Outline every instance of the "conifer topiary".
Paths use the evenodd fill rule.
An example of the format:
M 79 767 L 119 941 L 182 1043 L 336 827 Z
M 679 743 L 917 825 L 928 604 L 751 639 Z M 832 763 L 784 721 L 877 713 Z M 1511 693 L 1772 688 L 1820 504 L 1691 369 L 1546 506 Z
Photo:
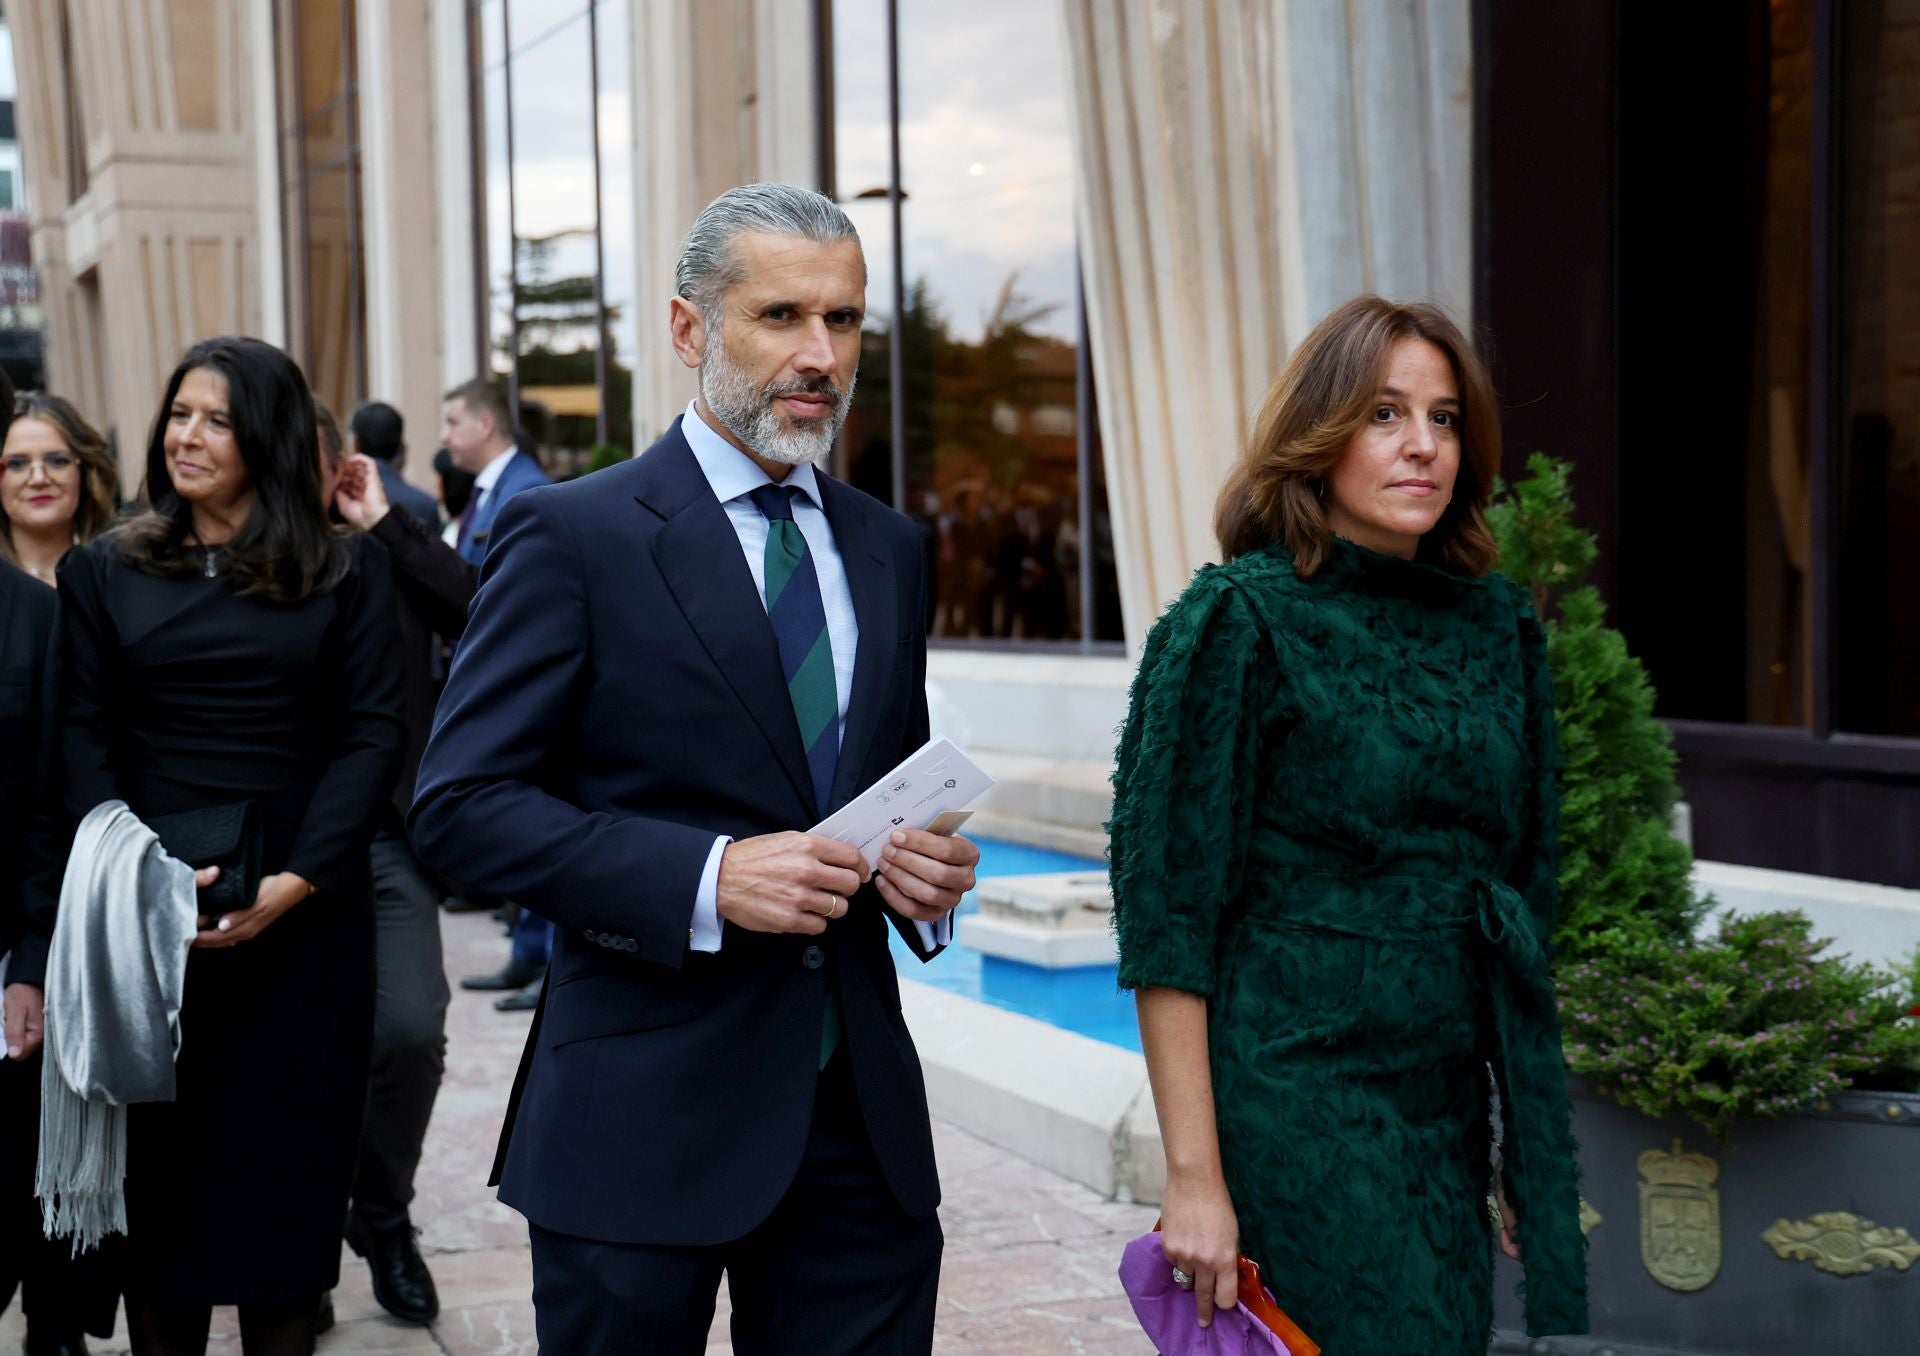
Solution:
M 1594 537 L 1575 524 L 1568 464 L 1538 453 L 1528 461 L 1528 478 L 1497 494 L 1488 514 L 1500 545 L 1502 572 L 1531 592 L 1546 631 L 1549 662 L 1554 674 L 1559 742 L 1562 755 L 1561 904 L 1554 947 L 1563 966 L 1593 954 L 1610 934 L 1685 945 L 1709 905 L 1693 891 L 1691 852 L 1669 831 L 1678 794 L 1670 732 L 1654 715 L 1654 692 L 1643 665 L 1630 654 L 1623 635 L 1606 625 L 1604 604 L 1586 578 L 1597 552 Z

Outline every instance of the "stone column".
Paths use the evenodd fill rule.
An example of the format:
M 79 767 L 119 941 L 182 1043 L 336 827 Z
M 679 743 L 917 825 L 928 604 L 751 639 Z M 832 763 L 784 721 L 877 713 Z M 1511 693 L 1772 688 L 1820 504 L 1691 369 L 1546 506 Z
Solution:
M 42 260 L 48 305 L 50 385 L 77 396 L 85 414 L 116 439 L 126 494 L 137 491 L 144 468 L 144 445 L 165 377 L 190 343 L 213 334 L 258 331 L 261 320 L 253 43 L 262 41 L 245 0 L 69 0 L 12 7 L 24 159 L 31 181 L 36 259 Z M 78 165 L 68 163 L 69 109 L 79 111 Z M 63 43 L 62 10 L 72 29 Z
M 440 46 L 443 7 L 426 0 L 359 0 L 357 51 L 367 357 L 369 396 L 393 404 L 403 415 L 410 452 L 405 469 L 408 479 L 430 488 L 443 390 L 474 373 L 471 199 L 449 218 L 446 197 L 433 191 L 437 175 L 450 164 L 464 165 L 470 143 L 467 99 L 449 109 L 438 82 L 449 75 L 465 92 L 468 74 L 463 40 L 451 55 Z M 465 264 L 463 272 L 437 268 L 443 253 L 449 262 Z M 465 324 L 442 328 L 452 315 L 465 318 Z M 452 72 L 440 69 L 450 55 L 458 62 Z M 452 290 L 456 305 L 443 306 L 443 293 Z M 404 75 L 432 70 L 432 80 Z M 464 375 L 443 381 L 450 366 Z
M 1265 391 L 1293 344 L 1337 301 L 1370 288 L 1403 299 L 1434 296 L 1463 315 L 1470 293 L 1470 30 L 1467 0 L 1385 0 L 1360 6 L 1329 0 L 1061 0 L 1068 34 L 1079 174 L 1081 248 L 1123 609 L 1129 644 L 1137 649 L 1158 613 L 1217 550 L 1211 527 L 1214 497 Z
M 667 312 L 681 239 L 700 209 L 725 188 L 756 179 L 816 185 L 818 178 L 813 132 L 816 102 L 811 0 L 643 0 L 633 11 L 634 138 L 638 156 L 634 181 L 638 263 L 635 276 L 640 341 L 635 374 L 635 442 L 642 449 L 682 411 L 697 389 L 694 375 L 681 365 L 666 340 Z

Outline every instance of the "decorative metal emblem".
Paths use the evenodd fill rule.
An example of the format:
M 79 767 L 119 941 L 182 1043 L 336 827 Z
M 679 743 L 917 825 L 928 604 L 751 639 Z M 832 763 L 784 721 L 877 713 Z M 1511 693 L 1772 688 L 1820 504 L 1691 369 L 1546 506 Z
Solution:
M 1604 1217 L 1588 1202 L 1583 1197 L 1579 1202 L 1579 1223 L 1583 1235 L 1590 1236 L 1594 1229 L 1604 1222 Z
M 1782 1260 L 1810 1262 L 1819 1269 L 1835 1276 L 1865 1275 L 1879 1268 L 1907 1271 L 1920 1256 L 1920 1246 L 1905 1228 L 1883 1227 L 1846 1211 L 1815 1214 L 1810 1222 L 1780 1219 L 1760 1236 Z
M 1684 1153 L 1680 1139 L 1674 1139 L 1672 1151 L 1652 1150 L 1639 1157 L 1642 1258 L 1648 1272 L 1661 1285 L 1679 1292 L 1696 1292 L 1713 1282 L 1720 1268 L 1722 1256 L 1719 1195 L 1712 1185 L 1718 1175 L 1718 1165 L 1706 1155 Z

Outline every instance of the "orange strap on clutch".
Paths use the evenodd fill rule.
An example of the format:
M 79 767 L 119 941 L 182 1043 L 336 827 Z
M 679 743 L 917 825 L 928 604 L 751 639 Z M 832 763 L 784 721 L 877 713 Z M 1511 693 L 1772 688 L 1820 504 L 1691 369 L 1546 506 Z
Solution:
M 1305 1334 L 1278 1305 L 1264 1287 L 1257 1264 L 1242 1254 L 1237 1257 L 1238 1281 L 1238 1301 L 1252 1317 L 1281 1339 L 1293 1356 L 1321 1356 L 1321 1347 Z M 1160 1231 L 1160 1222 L 1156 1221 L 1154 1231 Z

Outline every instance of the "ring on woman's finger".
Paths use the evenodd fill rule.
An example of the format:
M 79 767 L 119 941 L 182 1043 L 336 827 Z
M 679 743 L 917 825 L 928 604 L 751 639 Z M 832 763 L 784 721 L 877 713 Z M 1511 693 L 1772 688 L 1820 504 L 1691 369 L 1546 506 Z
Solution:
M 1173 1266 L 1172 1271 L 1172 1279 L 1177 1286 L 1186 1289 L 1191 1289 L 1194 1283 L 1193 1277 L 1178 1266 Z

